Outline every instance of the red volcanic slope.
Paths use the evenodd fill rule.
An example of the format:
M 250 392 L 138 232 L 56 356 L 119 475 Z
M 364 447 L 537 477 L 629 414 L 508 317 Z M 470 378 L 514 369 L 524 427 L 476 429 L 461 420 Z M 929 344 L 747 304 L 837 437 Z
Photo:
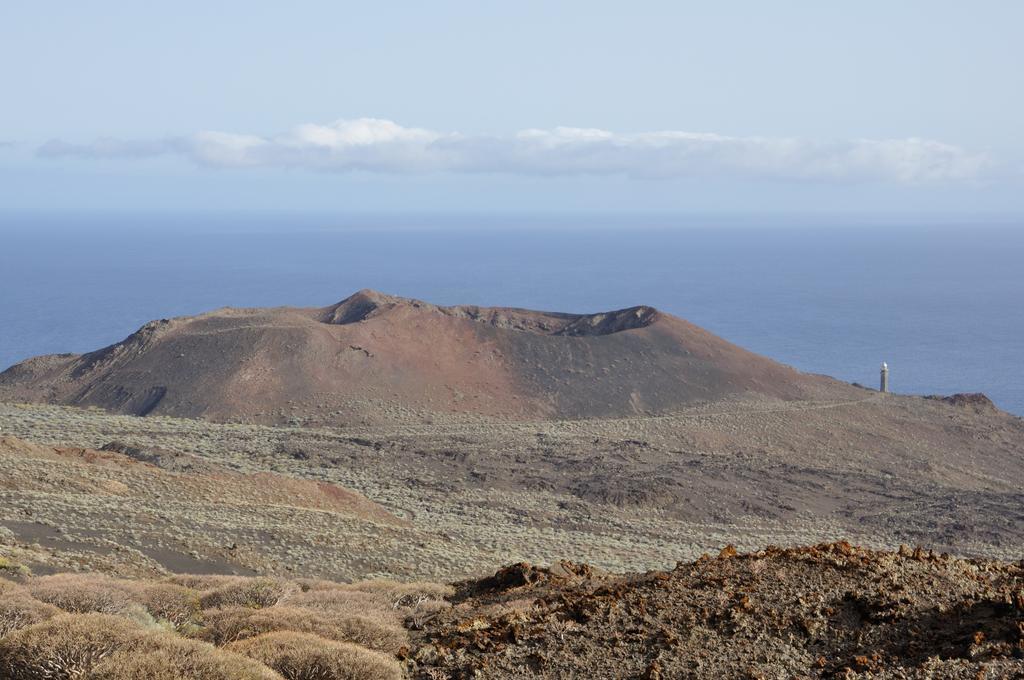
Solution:
M 527 419 L 598 417 L 668 412 L 685 405 L 733 397 L 762 396 L 789 400 L 850 394 L 854 389 L 826 377 L 806 375 L 731 344 L 686 321 L 646 306 L 588 315 L 468 306 L 445 307 L 365 290 L 327 308 L 222 309 L 197 316 L 152 321 L 121 342 L 83 355 L 50 355 L 30 359 L 0 374 L 0 399 L 101 407 L 114 412 L 275 422 L 295 417 L 318 423 L 348 422 L 354 417 L 387 419 L 390 407 L 447 413 L 456 412 Z

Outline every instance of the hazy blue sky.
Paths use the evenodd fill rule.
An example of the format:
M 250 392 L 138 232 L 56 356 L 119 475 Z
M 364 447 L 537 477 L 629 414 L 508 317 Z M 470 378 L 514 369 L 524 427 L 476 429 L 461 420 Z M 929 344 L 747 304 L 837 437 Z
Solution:
M 1023 2 L 1003 1 L 753 2 L 293 2 L 49 2 L 0 3 L 0 203 L 6 212 L 255 210 L 366 211 L 504 211 L 1021 213 L 1024 182 Z

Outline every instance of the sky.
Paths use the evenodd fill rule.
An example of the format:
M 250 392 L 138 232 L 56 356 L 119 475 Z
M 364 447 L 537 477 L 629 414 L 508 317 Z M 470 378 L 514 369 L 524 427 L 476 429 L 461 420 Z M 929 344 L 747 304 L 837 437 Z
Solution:
M 0 3 L 0 212 L 7 214 L 278 211 L 381 213 L 770 213 L 1021 216 L 1024 181 L 1021 68 L 1024 63 L 1024 2 L 1003 1 L 719 2 L 292 2 L 36 2 Z

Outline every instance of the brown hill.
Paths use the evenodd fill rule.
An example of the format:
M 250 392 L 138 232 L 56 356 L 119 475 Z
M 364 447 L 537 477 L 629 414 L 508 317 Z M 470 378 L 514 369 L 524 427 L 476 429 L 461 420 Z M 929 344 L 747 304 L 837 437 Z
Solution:
M 532 418 L 579 418 L 668 412 L 686 404 L 755 396 L 790 400 L 825 394 L 835 398 L 854 390 L 828 378 L 806 375 L 731 344 L 679 318 L 645 306 L 589 315 L 468 306 L 445 307 L 365 290 L 327 308 L 222 309 L 197 316 L 153 321 L 119 343 L 82 355 L 53 355 L 33 358 L 0 373 L 0 399 L 99 407 L 115 412 L 280 422 L 288 419 L 339 424 L 382 411 L 380 404 L 403 410 Z

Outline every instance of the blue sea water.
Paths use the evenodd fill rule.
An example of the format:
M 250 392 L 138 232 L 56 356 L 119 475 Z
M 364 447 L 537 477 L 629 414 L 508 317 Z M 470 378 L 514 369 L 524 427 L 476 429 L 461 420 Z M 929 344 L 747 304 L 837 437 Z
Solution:
M 0 368 L 37 354 L 91 350 L 119 340 L 150 319 L 195 313 L 222 306 L 327 305 L 365 287 L 446 304 L 502 305 L 562 311 L 592 312 L 646 303 L 683 317 L 740 345 L 799 368 L 874 386 L 882 360 L 889 362 L 893 391 L 924 394 L 983 391 L 1004 409 L 1024 415 L 1024 226 L 951 224 L 939 226 L 811 220 L 712 224 L 693 218 L 371 218 L 263 217 L 259 218 L 182 216 L 154 218 L 0 219 Z

